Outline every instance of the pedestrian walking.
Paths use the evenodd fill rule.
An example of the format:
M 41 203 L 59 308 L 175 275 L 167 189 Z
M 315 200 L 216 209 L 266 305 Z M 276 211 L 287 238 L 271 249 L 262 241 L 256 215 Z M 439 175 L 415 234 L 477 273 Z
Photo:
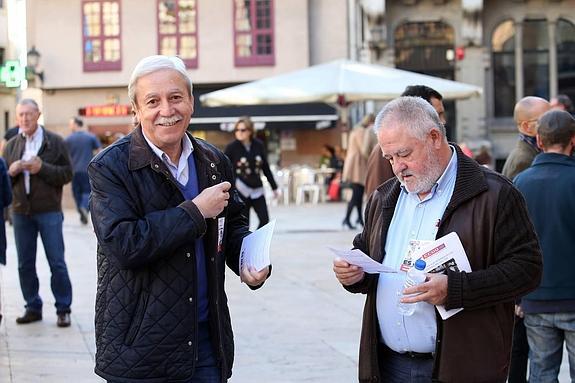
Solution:
M 522 298 L 521 303 L 530 351 L 529 382 L 557 382 L 565 342 L 569 358 L 571 380 L 575 382 L 575 280 L 572 275 L 575 268 L 575 227 L 573 220 L 575 213 L 575 200 L 572 195 L 575 188 L 575 158 L 572 156 L 575 148 L 575 119 L 566 111 L 552 110 L 540 117 L 537 130 L 537 142 L 543 153 L 536 156 L 531 166 L 516 177 L 514 183 L 524 196 L 532 220 L 541 245 L 544 266 L 542 279 L 538 288 Z
M 269 166 L 266 149 L 263 142 L 255 137 L 255 131 L 253 123 L 249 117 L 245 116 L 238 119 L 234 127 L 235 140 L 226 146 L 224 152 L 233 165 L 236 178 L 235 185 L 245 205 L 243 213 L 248 219 L 249 225 L 250 209 L 253 208 L 258 218 L 258 229 L 269 222 L 269 215 L 263 185 L 261 178 L 262 174 L 266 177 L 274 193 L 275 198 L 279 197 L 278 187 Z
M 57 316 L 57 326 L 62 327 L 69 327 L 71 322 L 70 316 L 72 299 L 72 288 L 64 256 L 64 243 L 62 229 L 63 220 L 62 205 L 62 187 L 72 179 L 72 169 L 67 149 L 62 138 L 39 125 L 40 109 L 33 99 L 23 99 L 16 106 L 16 116 L 21 133 L 7 142 L 4 153 L 12 183 L 13 201 L 12 205 L 14 234 L 18 258 L 18 268 L 21 288 L 26 305 L 24 314 L 15 320 L 19 324 L 28 324 L 42 319 L 43 302 L 39 294 L 39 282 L 36 270 L 37 239 L 40 234 L 51 272 L 51 286 L 54 297 Z
M 239 255 L 243 238 L 249 234 L 246 217 L 241 214 L 243 205 L 232 183 L 234 176 L 231 164 L 221 151 L 204 141 L 191 136 L 187 130 L 193 111 L 192 84 L 182 60 L 176 57 L 152 56 L 142 59 L 136 66 L 129 81 L 128 92 L 138 125 L 134 130 L 97 155 L 89 165 L 88 172 L 92 186 L 91 217 L 98 242 L 97 260 L 98 276 L 95 317 L 96 361 L 95 372 L 110 382 L 226 382 L 231 375 L 233 359 L 233 334 L 224 286 L 224 273 L 226 264 L 253 289 L 260 287 L 269 275 L 269 268 L 258 271 L 239 267 Z
M 334 260 L 334 271 L 338 280 L 349 292 L 367 294 L 360 345 L 359 382 L 428 382 L 432 381 L 459 382 L 504 382 L 507 377 L 512 339 L 514 299 L 534 289 L 539 282 L 541 271 L 540 250 L 521 195 L 507 180 L 464 155 L 457 145 L 447 143 L 444 127 L 433 107 L 420 97 L 400 97 L 386 105 L 377 117 L 375 126 L 382 153 L 391 163 L 397 179 L 386 183 L 371 195 L 366 211 L 366 224 L 363 231 L 354 238 L 353 246 L 384 265 L 399 270 L 408 251 L 409 241 L 431 241 L 453 232 L 459 236 L 473 272 L 446 269 L 446 274 L 427 274 L 427 281 L 402 292 L 417 295 L 400 299 L 405 303 L 421 302 L 414 315 L 404 317 L 397 310 L 397 291 L 403 291 L 404 273 L 365 274 L 362 269 L 339 259 Z M 438 318 L 434 305 L 444 305 L 447 310 L 461 308 L 465 309 L 444 321 Z
M 342 223 L 342 227 L 354 230 L 356 226 L 350 221 L 352 212 L 355 208 L 357 211 L 356 223 L 363 226 L 363 199 L 367 169 L 367 155 L 364 149 L 365 134 L 374 134 L 369 131 L 373 125 L 374 119 L 374 114 L 367 114 L 352 130 L 349 137 L 349 142 L 343 168 L 342 177 L 342 181 L 352 189 L 352 194 L 351 198 L 348 202 L 345 215 Z
M 519 138 L 515 147 L 506 160 L 501 173 L 511 180 L 513 180 L 517 174 L 529 167 L 535 157 L 540 151 L 536 142 L 537 124 L 538 118 L 550 109 L 550 104 L 544 99 L 537 97 L 529 96 L 522 99 L 517 102 L 514 108 L 514 118 L 519 134 Z M 525 383 L 527 380 L 527 369 L 529 354 L 529 347 L 524 322 L 522 308 L 517 304 L 514 328 L 513 343 L 509 379 L 509 383 Z
M 72 190 L 78 213 L 82 224 L 87 224 L 88 220 L 90 187 L 87 170 L 88 165 L 95 153 L 101 148 L 101 144 L 97 137 L 89 132 L 85 131 L 83 121 L 78 117 L 74 117 L 69 120 L 69 125 L 72 132 L 65 140 L 67 147 L 69 151 L 73 166 Z

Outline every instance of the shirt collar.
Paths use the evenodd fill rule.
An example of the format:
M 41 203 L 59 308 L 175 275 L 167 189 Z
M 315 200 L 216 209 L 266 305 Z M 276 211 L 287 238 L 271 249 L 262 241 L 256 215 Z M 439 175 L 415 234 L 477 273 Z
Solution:
M 20 127 L 19 130 L 19 131 L 26 140 L 35 141 L 38 139 L 41 139 L 43 136 L 43 130 L 42 126 L 38 125 L 37 128 L 31 137 L 27 137 L 22 131 Z
M 152 143 L 148 138 L 142 128 L 142 133 L 147 143 L 158 158 L 167 163 L 173 165 L 177 168 L 177 164 L 172 164 L 171 160 L 167 154 Z M 190 139 L 186 133 L 182 139 L 182 151 L 180 159 L 180 162 L 183 157 L 187 161 L 188 158 L 193 151 L 193 147 Z

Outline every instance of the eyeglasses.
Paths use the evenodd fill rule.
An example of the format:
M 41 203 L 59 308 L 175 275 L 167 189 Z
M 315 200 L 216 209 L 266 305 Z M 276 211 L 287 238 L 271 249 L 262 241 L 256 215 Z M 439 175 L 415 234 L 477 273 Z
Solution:
M 242 133 L 248 131 L 248 129 L 244 128 L 240 128 L 238 129 L 234 129 L 234 132 L 240 132 Z

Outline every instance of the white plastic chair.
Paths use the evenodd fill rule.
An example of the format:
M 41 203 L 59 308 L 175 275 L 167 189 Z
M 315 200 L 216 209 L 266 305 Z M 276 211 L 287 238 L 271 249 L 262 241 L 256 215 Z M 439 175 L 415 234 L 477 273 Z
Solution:
M 296 189 L 296 204 L 300 205 L 306 201 L 306 196 L 309 196 L 309 201 L 314 204 L 317 204 L 319 201 L 321 192 L 321 188 L 316 180 L 316 176 L 314 170 L 308 167 L 303 167 L 298 170 L 294 172 L 294 182 Z

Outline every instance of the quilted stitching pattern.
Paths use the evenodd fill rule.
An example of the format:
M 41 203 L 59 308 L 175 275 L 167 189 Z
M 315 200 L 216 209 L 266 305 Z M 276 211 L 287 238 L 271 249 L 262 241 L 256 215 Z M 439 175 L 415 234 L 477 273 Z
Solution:
M 133 170 L 128 169 L 130 141 L 137 131 L 97 156 L 90 166 L 89 173 L 93 188 L 91 207 L 99 243 L 97 256 L 98 270 L 98 286 L 96 300 L 96 371 L 106 378 L 120 379 L 125 378 L 146 381 L 163 381 L 189 378 L 193 371 L 195 352 L 187 343 L 196 341 L 196 306 L 188 300 L 196 295 L 194 248 L 193 239 L 200 235 L 203 222 L 195 222 L 185 210 L 176 207 L 183 201 L 181 194 L 164 173 L 152 170 L 151 166 Z M 222 364 L 225 368 L 222 375 L 226 377 L 230 375 L 233 356 L 233 340 L 228 309 L 225 305 L 220 307 L 219 315 L 211 315 L 212 328 L 222 328 L 224 333 L 216 336 L 224 352 Z M 211 155 L 218 155 L 226 166 L 227 179 L 231 181 L 231 168 L 221 153 L 202 142 L 194 141 L 194 155 L 202 158 L 204 150 L 211 150 Z M 223 290 L 223 272 L 208 268 L 212 281 L 217 280 L 219 302 L 227 302 Z M 210 307 L 216 307 L 214 294 L 210 294 Z

